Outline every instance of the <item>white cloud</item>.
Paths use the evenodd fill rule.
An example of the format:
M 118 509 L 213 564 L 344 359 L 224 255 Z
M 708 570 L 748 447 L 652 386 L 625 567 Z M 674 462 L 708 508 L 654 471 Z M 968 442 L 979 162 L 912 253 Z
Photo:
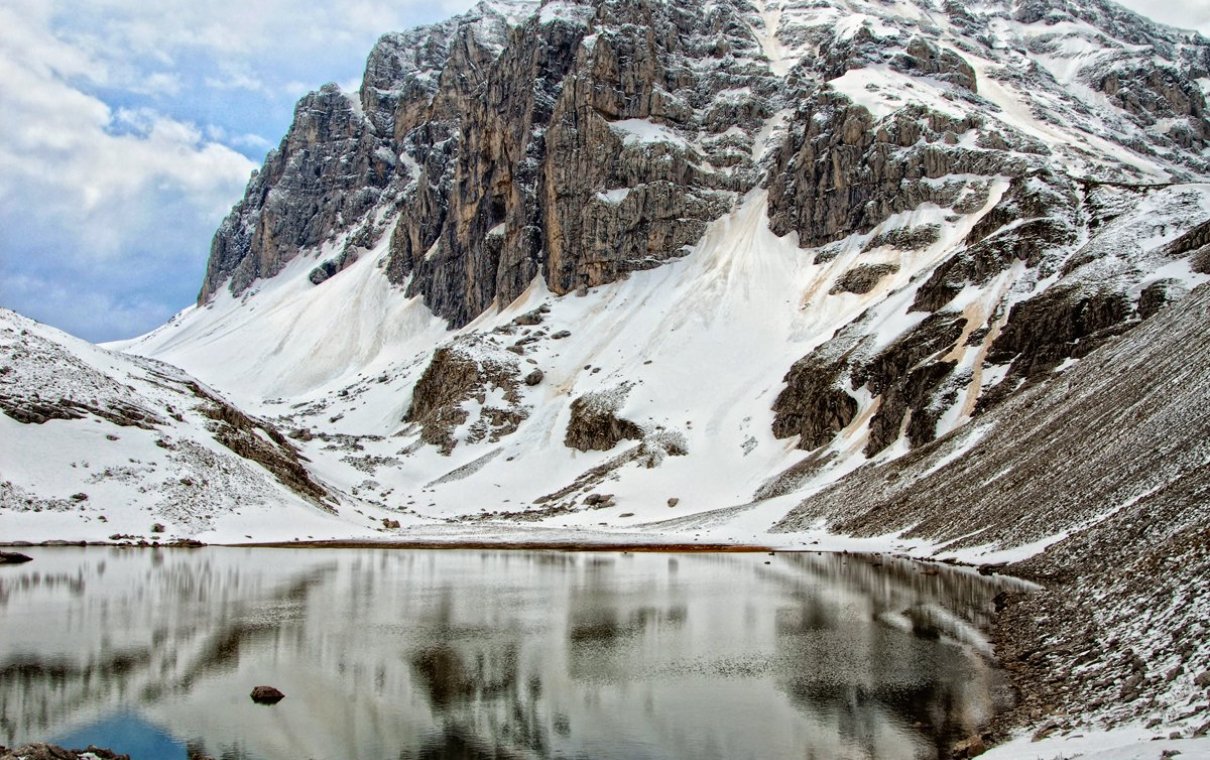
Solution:
M 27 275 L 17 275 L 5 283 L 7 299 L 14 309 L 35 319 L 52 324 L 60 329 L 78 336 L 102 340 L 118 336 L 132 336 L 147 330 L 147 326 L 162 324 L 177 311 L 159 299 L 137 296 L 124 300 L 108 292 L 81 290 L 68 280 Z M 105 324 L 105 333 L 97 334 L 98 324 Z
M 470 0 L 445 1 L 439 10 L 431 2 L 419 0 L 346 0 L 342 2 L 301 2 L 297 0 L 210 0 L 201 4 L 195 0 L 159 0 L 154 3 L 125 0 L 56 0 L 54 18 L 68 29 L 71 37 L 100 57 L 107 51 L 122 51 L 122 57 L 138 56 L 170 63 L 186 52 L 202 53 L 217 60 L 247 64 L 266 59 L 281 64 L 293 54 L 310 59 L 342 56 L 350 52 L 362 59 L 368 50 L 367 44 L 382 33 L 415 25 L 419 20 L 433 20 L 470 7 Z M 30 4 L 46 4 L 48 0 L 18 0 Z
M 147 329 L 181 306 L 136 293 L 139 286 L 157 289 L 156 279 L 182 269 L 196 270 L 198 255 L 205 250 L 208 235 L 243 187 L 254 165 L 248 158 L 222 144 L 205 139 L 197 127 L 145 108 L 114 108 L 80 89 L 80 82 L 108 86 L 115 68 L 56 38 L 44 24 L 45 16 L 0 6 L 0 82 L 0 224 L 6 231 L 0 243 L 0 302 L 94 338 Z M 162 92 L 171 90 L 168 79 L 143 80 Z M 192 247 L 179 237 L 186 229 L 199 237 Z
M 246 157 L 220 144 L 205 141 L 197 128 L 144 109 L 112 109 L 102 101 L 73 87 L 53 66 L 43 66 L 46 54 L 29 56 L 29 50 L 54 51 L 56 42 L 0 9 L 0 25 L 9 31 L 0 42 L 0 81 L 6 82 L 0 97 L 0 194 L 7 202 L 36 203 L 33 214 L 92 231 L 94 244 L 81 256 L 118 256 L 126 242 L 120 223 L 127 205 L 142 202 L 157 189 L 183 193 L 194 199 L 198 213 L 211 218 L 227 204 L 254 167 Z M 23 39 L 23 50 L 14 50 L 8 40 Z

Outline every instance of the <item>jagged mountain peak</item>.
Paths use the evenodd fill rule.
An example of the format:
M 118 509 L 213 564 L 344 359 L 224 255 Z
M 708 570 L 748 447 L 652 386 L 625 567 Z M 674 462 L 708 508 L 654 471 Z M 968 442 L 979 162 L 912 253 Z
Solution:
M 396 240 L 387 274 L 456 325 L 466 323 L 498 299 L 511 300 L 539 273 L 557 293 L 610 281 L 630 270 L 673 257 L 748 188 L 764 182 L 765 125 L 776 131 L 781 113 L 814 106 L 818 91 L 838 92 L 883 121 L 912 106 L 960 119 L 974 117 L 1012 151 L 1049 155 L 1075 175 L 1141 182 L 1189 179 L 1207 173 L 1206 89 L 1210 84 L 1210 44 L 1200 37 L 1159 26 L 1112 4 L 1097 1 L 957 4 L 857 2 L 714 3 L 689 11 L 661 1 L 485 3 L 447 22 L 381 38 L 369 57 L 360 96 L 362 109 L 353 115 L 340 99 L 306 100 L 290 133 L 217 235 L 201 298 L 208 301 L 224 284 L 240 295 L 258 279 L 274 275 L 295 253 L 354 230 L 362 249 L 388 233 Z M 627 145 L 660 145 L 676 165 L 665 179 L 714 191 L 642 213 L 648 242 L 640 248 L 608 253 L 594 245 L 565 252 L 565 238 L 583 238 L 577 218 L 589 195 L 565 209 L 544 185 L 563 181 L 548 144 L 585 132 L 584 117 L 596 117 Z M 632 171 L 613 177 L 595 164 L 573 169 L 606 198 L 651 180 Z M 463 251 L 485 248 L 492 272 L 462 271 Z M 476 206 L 456 212 L 473 217 L 450 224 L 451 193 Z M 325 264 L 324 272 L 338 271 L 351 254 Z M 503 224 L 499 242 L 485 234 Z
M 323 90 L 301 105 L 295 125 L 219 231 L 201 305 L 129 348 L 183 365 L 291 428 L 330 437 L 308 451 L 347 497 L 385 504 L 402 489 L 432 489 L 431 514 L 463 513 L 470 502 L 532 520 L 590 520 L 583 494 L 607 487 L 622 501 L 663 490 L 699 510 L 811 493 L 865 464 L 893 459 L 975 422 L 1024 389 L 1051 381 L 1098 346 L 1132 329 L 1210 278 L 1196 226 L 1210 217 L 1203 38 L 1154 25 L 1109 3 L 715 2 L 693 9 L 640 0 L 482 5 L 446 23 L 382 37 L 369 58 L 359 108 L 340 92 Z M 487 482 L 501 483 L 501 500 L 482 496 Z

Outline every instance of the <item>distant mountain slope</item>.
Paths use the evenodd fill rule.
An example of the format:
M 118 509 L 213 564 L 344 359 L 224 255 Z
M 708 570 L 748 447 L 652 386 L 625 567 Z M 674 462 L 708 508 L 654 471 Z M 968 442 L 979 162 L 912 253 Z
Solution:
M 180 365 L 284 428 L 302 431 L 299 443 L 323 479 L 353 501 L 417 518 L 479 522 L 487 514 L 524 525 L 637 529 L 644 523 L 756 502 L 769 504 L 763 525 L 733 526 L 733 537 L 757 538 L 796 501 L 867 463 L 891 460 L 978 420 L 1024 388 L 1045 381 L 1210 279 L 1205 243 L 1210 197 L 1206 91 L 1210 83 L 1210 41 L 1152 23 L 1107 2 L 718 2 L 695 13 L 658 0 L 482 3 L 464 17 L 380 39 L 356 97 L 330 86 L 301 100 L 294 125 L 219 232 L 199 305 L 124 349 Z
M 166 364 L 103 350 L 5 310 L 0 310 L 0 540 L 28 539 L 103 540 L 115 534 L 162 542 L 184 537 L 243 539 L 245 534 L 292 537 L 300 530 L 348 523 L 336 518 L 336 502 L 325 486 L 313 478 L 296 449 L 273 425 L 246 415 L 193 379 Z

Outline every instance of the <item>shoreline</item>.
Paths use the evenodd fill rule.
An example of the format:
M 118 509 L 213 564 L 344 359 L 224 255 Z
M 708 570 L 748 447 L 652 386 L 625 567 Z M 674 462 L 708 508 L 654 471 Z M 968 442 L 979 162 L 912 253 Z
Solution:
M 634 553 L 682 553 L 759 554 L 833 554 L 858 557 L 884 558 L 914 562 L 927 566 L 936 565 L 1019 582 L 1036 590 L 1045 589 L 1043 585 L 1027 577 L 1011 573 L 1012 562 L 980 563 L 951 558 L 940 559 L 896 551 L 815 546 L 790 548 L 761 544 L 716 542 L 706 543 L 691 543 L 672 541 L 647 542 L 506 540 L 500 541 L 449 540 L 382 541 L 370 539 L 326 539 L 281 541 L 217 542 L 209 543 L 190 539 L 165 541 L 79 541 L 51 540 L 39 542 L 21 541 L 0 541 L 0 548 L 77 548 L 100 547 L 139 549 L 194 549 L 210 548 L 306 549 L 321 550 L 350 549 L 473 551 L 535 551 L 601 553 L 611 552 Z
M 472 550 L 590 552 L 704 553 L 767 553 L 779 551 L 769 545 L 714 543 L 705 544 L 672 542 L 640 543 L 611 542 L 543 541 L 395 541 L 385 542 L 351 539 L 316 540 L 277 542 L 216 543 L 207 545 L 235 548 L 369 549 L 414 550 Z

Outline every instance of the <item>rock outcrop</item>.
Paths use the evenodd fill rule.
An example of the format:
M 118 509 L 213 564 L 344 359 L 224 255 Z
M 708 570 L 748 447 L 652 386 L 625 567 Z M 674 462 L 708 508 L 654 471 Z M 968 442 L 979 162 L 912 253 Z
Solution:
M 623 440 L 641 440 L 644 436 L 644 430 L 633 422 L 618 416 L 618 412 L 629 391 L 629 387 L 624 385 L 613 389 L 587 394 L 576 399 L 571 404 L 571 414 L 564 440 L 566 446 L 582 451 L 596 450 L 607 451 Z
M 420 426 L 422 440 L 449 455 L 462 439 L 471 444 L 483 440 L 495 442 L 512 433 L 528 415 L 528 407 L 523 405 L 519 390 L 523 382 L 516 356 L 508 352 L 493 352 L 477 341 L 450 344 L 437 349 L 414 389 L 412 400 L 404 419 Z M 489 399 L 489 394 L 498 398 L 494 401 Z
M 237 204 L 215 235 L 199 300 L 207 301 L 226 283 L 234 295 L 242 294 L 255 280 L 274 276 L 302 250 L 314 247 L 359 222 L 380 200 L 396 173 L 397 159 L 387 143 L 369 128 L 357 103 L 332 83 L 302 99 L 296 107 L 293 125 L 279 147 L 267 156 L 264 167 L 252 177 L 243 200 Z
M 251 417 L 196 383 L 186 384 L 202 403 L 199 412 L 211 421 L 208 428 L 216 441 L 243 458 L 257 463 L 271 473 L 285 486 L 318 506 L 333 512 L 332 506 L 327 503 L 332 497 L 327 490 L 314 479 L 303 463 L 303 458 L 293 444 L 271 424 Z
M 920 106 L 909 106 L 878 122 L 865 107 L 856 106 L 845 96 L 823 91 L 802 105 L 793 117 L 789 135 L 778 152 L 768 180 L 771 228 L 779 235 L 798 232 L 800 246 L 819 246 L 857 234 L 867 233 L 896 213 L 912 210 L 926 203 L 964 213 L 980 209 L 987 200 L 988 182 L 970 181 L 970 174 L 985 177 L 1022 175 L 1040 162 L 1028 153 L 1037 149 L 1024 136 L 1006 135 L 1014 140 L 1012 149 L 965 147 L 955 142 L 956 135 L 985 135 L 986 124 L 978 117 L 956 119 Z

